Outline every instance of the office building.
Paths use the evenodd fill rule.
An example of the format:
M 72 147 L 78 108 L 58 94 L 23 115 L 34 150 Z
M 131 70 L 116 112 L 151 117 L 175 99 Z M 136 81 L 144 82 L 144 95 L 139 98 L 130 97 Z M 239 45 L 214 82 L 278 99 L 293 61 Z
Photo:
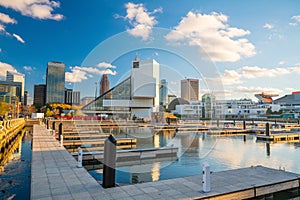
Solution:
M 21 84 L 21 99 L 19 99 L 20 103 L 21 101 L 24 106 L 24 101 L 25 79 L 25 75 L 20 73 L 16 72 L 7 71 L 6 76 L 6 81 L 9 82 L 20 82 Z
M 3 101 L 7 103 L 7 104 L 18 105 L 21 99 L 22 83 L 20 82 L 14 82 L 4 81 L 0 81 L 0 101 Z
M 199 100 L 199 80 L 197 79 L 183 79 L 185 80 L 181 80 L 181 98 L 182 98 L 189 101 L 192 100 L 196 101 Z
M 162 79 L 160 82 L 159 97 L 160 100 L 159 101 L 160 106 L 163 106 L 161 107 L 166 108 L 167 101 L 168 89 L 168 84 L 166 80 L 167 79 Z
M 138 118 L 151 119 L 152 112 L 158 112 L 159 110 L 159 63 L 152 59 L 139 61 L 138 56 L 132 63 L 131 75 L 126 79 L 102 95 L 97 98 L 93 101 L 82 108 L 82 112 L 88 115 L 93 115 L 106 114 L 113 118 L 133 118 L 134 116 Z
M 23 105 L 26 106 L 27 106 L 28 102 L 28 91 L 25 91 L 24 94 L 24 101 Z
M 47 70 L 46 75 L 46 103 L 64 103 L 65 101 L 65 64 L 61 62 L 48 62 Z
M 80 92 L 78 91 L 74 91 L 71 89 L 66 89 L 65 92 L 65 104 L 74 105 L 79 105 L 80 103 Z
M 46 103 L 46 85 L 44 84 L 40 84 L 38 85 L 34 85 L 34 97 L 33 104 L 35 105 L 44 106 Z
M 109 90 L 110 84 L 107 74 L 103 74 L 103 75 L 100 82 L 100 96 L 102 95 Z

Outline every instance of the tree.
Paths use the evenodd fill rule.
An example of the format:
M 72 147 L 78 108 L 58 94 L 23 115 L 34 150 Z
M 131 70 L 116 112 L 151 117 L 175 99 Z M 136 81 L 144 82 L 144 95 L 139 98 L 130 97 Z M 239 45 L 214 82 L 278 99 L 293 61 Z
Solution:
M 53 116 L 53 111 L 51 111 L 48 107 L 45 114 L 46 117 L 50 117 Z
M 0 102 L 0 116 L 4 116 L 5 115 L 9 112 L 12 107 L 12 105 L 5 103 L 7 102 L 1 101 Z

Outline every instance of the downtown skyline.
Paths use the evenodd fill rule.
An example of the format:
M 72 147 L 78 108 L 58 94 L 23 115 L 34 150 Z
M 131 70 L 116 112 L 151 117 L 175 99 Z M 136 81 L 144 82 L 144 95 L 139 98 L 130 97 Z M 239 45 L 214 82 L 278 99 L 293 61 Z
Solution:
M 51 61 L 59 61 L 66 64 L 66 87 L 72 87 L 94 77 L 99 82 L 103 73 L 108 74 L 112 87 L 122 80 L 131 67 L 131 62 L 137 53 L 141 59 L 155 58 L 160 64 L 168 66 L 164 70 L 175 68 L 184 77 L 201 79 L 201 77 L 193 77 L 194 73 L 181 60 L 177 61 L 160 49 L 132 51 L 125 56 L 120 55 L 111 63 L 105 58 L 92 65 L 85 65 L 86 59 L 97 45 L 118 34 L 125 32 L 136 39 L 144 42 L 151 41 L 155 28 L 164 28 L 166 43 L 185 44 L 196 50 L 199 55 L 203 54 L 203 49 L 213 63 L 218 72 L 223 84 L 223 92 L 228 99 L 250 98 L 255 99 L 254 94 L 262 92 L 277 93 L 281 96 L 299 90 L 300 60 L 298 55 L 300 43 L 298 36 L 300 32 L 300 1 L 249 1 L 245 2 L 235 1 L 190 1 L 186 3 L 182 1 L 162 1 L 158 2 L 148 1 L 118 1 L 112 4 L 108 1 L 100 1 L 92 0 L 87 3 L 79 0 L 74 2 L 45 0 L 41 4 L 38 0 L 26 1 L 16 1 L 2 0 L 0 4 L 0 79 L 4 81 L 7 70 L 25 74 L 25 89 L 33 98 L 33 84 L 41 84 L 46 82 L 45 78 L 47 63 Z M 180 80 L 169 80 L 172 93 L 180 96 Z M 93 96 L 95 89 L 93 84 L 82 96 Z M 200 95 L 210 91 L 200 82 Z M 108 53 L 113 51 L 119 46 L 111 45 L 111 49 L 107 49 Z M 203 81 L 214 81 L 214 79 L 208 79 Z M 180 36 L 175 31 L 182 33 Z

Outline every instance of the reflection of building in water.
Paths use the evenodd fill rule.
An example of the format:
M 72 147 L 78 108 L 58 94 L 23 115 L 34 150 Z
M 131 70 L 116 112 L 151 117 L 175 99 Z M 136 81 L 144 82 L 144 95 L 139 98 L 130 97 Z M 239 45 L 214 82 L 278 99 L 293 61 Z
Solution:
M 130 183 L 138 183 L 149 182 L 158 181 L 160 177 L 160 164 L 161 163 L 157 162 L 153 164 L 138 165 L 130 166 Z
M 191 153 L 197 153 L 199 150 L 199 138 L 196 134 L 190 135 L 192 134 L 189 134 L 185 135 L 180 135 L 182 148 L 186 149 L 186 152 Z

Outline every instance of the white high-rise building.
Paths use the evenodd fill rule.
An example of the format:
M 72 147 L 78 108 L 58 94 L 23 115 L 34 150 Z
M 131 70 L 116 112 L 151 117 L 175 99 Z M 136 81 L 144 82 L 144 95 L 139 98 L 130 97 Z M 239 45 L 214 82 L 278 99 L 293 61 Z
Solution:
M 191 101 L 189 100 L 195 101 L 199 100 L 199 80 L 197 79 L 183 79 L 185 80 L 181 80 L 181 97 L 186 100 Z
M 21 91 L 22 89 L 21 94 L 21 99 L 18 101 L 21 101 L 23 105 L 24 104 L 24 100 L 25 84 L 25 75 L 17 72 L 7 71 L 6 76 L 6 81 L 9 82 L 20 82 L 22 85 Z

